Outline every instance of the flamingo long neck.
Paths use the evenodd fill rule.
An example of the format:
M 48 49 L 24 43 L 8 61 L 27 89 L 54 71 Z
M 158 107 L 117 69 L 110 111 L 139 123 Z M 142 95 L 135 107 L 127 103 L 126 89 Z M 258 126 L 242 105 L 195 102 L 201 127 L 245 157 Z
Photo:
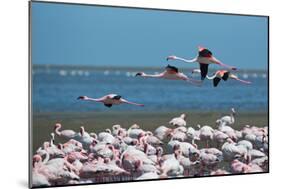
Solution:
M 97 139 L 98 138 L 96 133 L 90 133 L 90 136 L 95 139 Z
M 50 157 L 49 153 L 46 151 L 45 151 L 44 155 L 45 153 L 45 157 L 43 161 L 42 162 L 43 165 L 47 163 L 49 161 Z
M 151 75 L 153 74 L 147 74 L 143 73 L 145 74 L 141 75 L 142 77 L 149 78 L 160 78 L 163 76 L 160 74 Z
M 231 119 L 231 122 L 234 122 L 234 113 L 232 111 L 230 115 Z
M 110 134 L 111 134 L 111 130 L 110 129 L 106 129 L 105 131 Z
M 218 75 L 215 74 L 211 76 L 206 75 L 206 78 L 210 80 L 212 80 Z
M 80 131 L 81 136 L 83 136 L 85 132 L 84 128 L 82 127 L 81 126 Z
M 50 146 L 54 146 L 54 139 L 55 141 L 54 136 L 53 134 L 51 135 Z
M 101 102 L 105 99 L 99 98 L 98 99 L 92 98 L 88 98 L 87 100 L 90 101 Z
M 60 125 L 58 125 L 55 130 L 55 133 L 59 136 L 61 136 L 61 134 L 60 130 L 62 126 Z
M 180 57 L 176 57 L 175 59 L 178 60 L 188 63 L 192 63 L 197 62 L 198 58 L 199 57 L 196 57 L 190 60 Z

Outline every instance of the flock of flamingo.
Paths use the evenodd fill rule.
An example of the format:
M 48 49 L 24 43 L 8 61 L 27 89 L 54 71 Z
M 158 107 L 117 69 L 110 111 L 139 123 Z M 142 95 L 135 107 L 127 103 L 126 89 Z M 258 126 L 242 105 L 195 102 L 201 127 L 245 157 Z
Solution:
M 232 107 L 230 115 L 221 117 L 215 122 L 215 126 L 187 126 L 187 115 L 183 114 L 169 121 L 170 127 L 160 126 L 152 132 L 144 130 L 136 123 L 127 129 L 119 125 L 113 125 L 111 129 L 106 129 L 101 133 L 87 132 L 82 125 L 78 132 L 71 130 L 63 130 L 60 123 L 55 124 L 54 131 L 51 135 L 50 141 L 46 141 L 35 153 L 32 160 L 32 179 L 33 187 L 77 184 L 88 183 L 98 183 L 123 181 L 184 177 L 188 177 L 242 173 L 264 172 L 268 170 L 268 127 L 244 126 L 240 131 L 233 128 L 236 112 Z M 208 64 L 217 64 L 235 70 L 236 68 L 226 65 L 217 60 L 208 49 L 199 47 L 199 55 L 192 60 L 188 60 L 174 56 L 169 56 L 166 60 L 180 60 L 186 62 L 196 62 L 200 63 L 200 69 L 195 69 L 193 73 L 201 73 L 201 81 L 190 78 L 178 71 L 176 67 L 168 65 L 163 73 L 152 75 L 141 72 L 135 76 L 169 79 L 174 80 L 183 80 L 196 85 L 201 85 L 205 78 L 212 79 L 216 88 L 221 79 L 225 81 L 230 78 L 246 84 L 251 83 L 240 79 L 228 70 L 219 70 L 212 76 L 208 76 Z M 79 96 L 78 100 L 92 101 L 103 103 L 107 108 L 113 105 L 126 104 L 141 106 L 145 105 L 129 101 L 116 94 L 110 94 L 100 98 L 92 98 L 85 96 Z M 56 143 L 56 137 L 65 139 L 66 143 Z
M 33 157 L 33 186 L 48 186 L 91 183 L 98 183 L 122 181 L 154 179 L 182 177 L 188 177 L 231 174 L 264 172 L 268 170 L 268 126 L 260 127 L 246 125 L 240 130 L 236 130 L 232 127 L 235 122 L 235 110 L 232 109 L 231 114 L 222 117 L 215 122 L 215 128 L 207 125 L 201 126 L 187 127 L 187 115 L 183 114 L 173 119 L 168 123 L 172 126 L 168 127 L 163 125 L 156 128 L 154 132 L 143 130 L 139 125 L 135 124 L 128 129 L 124 128 L 120 125 L 113 125 L 112 128 L 99 133 L 87 132 L 82 125 L 78 132 L 71 130 L 62 130 L 62 125 L 58 122 L 54 127 L 54 133 L 51 133 L 50 141 L 44 142 Z M 56 144 L 55 137 L 63 138 L 67 142 Z
M 150 75 L 143 72 L 137 73 L 136 76 L 139 76 L 147 78 L 160 78 L 172 80 L 183 80 L 195 85 L 199 86 L 202 85 L 202 81 L 206 78 L 210 80 L 213 80 L 213 87 L 217 87 L 222 78 L 225 82 L 229 79 L 233 79 L 242 83 L 246 84 L 250 84 L 251 82 L 240 79 L 237 75 L 231 73 L 231 70 L 237 70 L 237 68 L 224 64 L 216 58 L 214 57 L 212 52 L 208 49 L 200 46 L 198 48 L 198 55 L 194 58 L 192 60 L 188 60 L 183 58 L 172 55 L 173 56 L 168 56 L 166 60 L 178 60 L 187 63 L 199 63 L 200 69 L 195 69 L 191 72 L 194 73 L 200 73 L 201 75 L 201 80 L 195 80 L 189 77 L 183 73 L 178 71 L 180 70 L 177 67 L 168 65 L 167 67 L 166 65 L 165 71 L 159 74 Z M 212 76 L 208 76 L 208 68 L 210 64 L 214 64 L 227 68 L 227 70 L 217 70 Z

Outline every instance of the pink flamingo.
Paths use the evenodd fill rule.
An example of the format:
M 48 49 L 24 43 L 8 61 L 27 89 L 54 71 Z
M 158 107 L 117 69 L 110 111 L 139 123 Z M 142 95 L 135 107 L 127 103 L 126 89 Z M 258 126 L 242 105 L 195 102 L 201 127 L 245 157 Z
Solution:
M 218 156 L 211 153 L 206 153 L 203 149 L 200 154 L 200 155 L 201 170 L 200 171 L 203 176 L 206 170 L 209 170 L 207 171 L 211 170 L 218 165 L 218 164 L 221 160 Z
M 162 160 L 163 148 L 159 146 L 157 147 L 156 148 L 156 154 L 154 155 L 148 155 L 148 158 L 152 160 L 155 164 L 159 165 L 160 163 L 161 158 Z
M 200 128 L 200 133 L 199 137 L 201 139 L 199 140 L 206 141 L 206 146 L 208 149 L 209 143 L 209 142 L 213 140 L 213 136 L 214 130 L 212 127 L 206 125 L 202 127 L 199 125 L 196 127 Z
M 187 115 L 185 114 L 181 114 L 180 117 L 173 118 L 169 123 L 170 124 L 174 126 L 186 126 L 186 119 Z
M 221 80 L 222 78 L 225 81 L 229 80 L 227 79 L 232 79 L 240 82 L 244 84 L 251 84 L 251 82 L 249 81 L 243 80 L 239 78 L 238 77 L 238 76 L 234 74 L 227 70 L 219 70 L 217 71 L 211 76 L 206 75 L 207 79 L 212 80 L 213 80 L 213 86 L 216 87 L 217 87 L 219 83 Z M 197 69 L 195 69 L 191 72 L 194 73 L 201 73 L 201 70 Z
M 239 161 L 239 160 L 236 159 L 232 161 L 231 164 L 231 169 L 232 169 L 234 173 L 242 173 L 247 172 L 245 171 L 250 169 L 250 167 L 246 164 L 244 163 Z
M 149 131 L 147 131 L 146 134 L 147 135 L 146 140 L 148 144 L 155 145 L 162 145 L 163 143 L 163 142 L 153 135 L 153 133 Z
M 184 168 L 180 163 L 178 160 L 178 159 L 181 155 L 181 150 L 177 149 L 175 149 L 174 152 L 174 156 L 171 156 L 169 157 L 161 163 L 161 176 L 165 176 L 163 177 L 170 176 L 182 176 L 184 173 Z
M 44 165 L 48 162 L 49 158 L 50 157 L 46 154 L 44 161 L 42 161 L 42 157 L 39 155 L 37 154 L 33 156 L 32 163 L 33 167 L 32 174 L 32 186 L 35 187 L 49 186 L 51 185 L 48 180 L 49 174 L 48 176 L 47 172 L 43 171 L 45 169 Z
M 158 126 L 160 127 L 156 128 L 154 132 L 155 136 L 161 140 L 164 140 L 173 130 L 165 126 Z
M 55 132 L 58 136 L 62 136 L 64 138 L 70 140 L 68 139 L 72 139 L 76 136 L 76 132 L 72 130 L 64 130 L 60 131 L 60 130 L 62 126 L 60 123 L 56 123 L 54 128 Z
M 96 99 L 85 96 L 80 96 L 76 99 L 81 100 L 90 101 L 99 102 L 103 103 L 106 107 L 112 107 L 112 105 L 117 105 L 125 103 L 128 104 L 139 106 L 145 106 L 142 104 L 140 104 L 128 101 L 127 100 L 122 98 L 120 95 L 114 94 L 109 94 L 104 96 L 100 98 L 98 98 Z
M 199 46 L 198 49 L 198 56 L 191 60 L 189 60 L 179 57 L 172 55 L 174 56 L 169 56 L 168 55 L 167 60 L 179 60 L 187 63 L 191 63 L 198 62 L 200 66 L 201 76 L 201 80 L 204 80 L 206 77 L 208 72 L 208 68 L 209 64 L 216 64 L 221 66 L 226 67 L 233 70 L 236 70 L 236 68 L 228 65 L 224 64 L 214 57 L 212 52 L 209 50 L 203 47 Z
M 178 68 L 173 66 L 168 65 L 168 66 L 165 67 L 165 71 L 159 74 L 155 74 L 153 75 L 147 74 L 143 72 L 140 72 L 135 75 L 138 76 L 146 78 L 160 78 L 170 80 L 182 80 L 190 83 L 196 85 L 200 84 L 200 81 L 195 80 L 190 78 L 181 72 L 179 72 Z

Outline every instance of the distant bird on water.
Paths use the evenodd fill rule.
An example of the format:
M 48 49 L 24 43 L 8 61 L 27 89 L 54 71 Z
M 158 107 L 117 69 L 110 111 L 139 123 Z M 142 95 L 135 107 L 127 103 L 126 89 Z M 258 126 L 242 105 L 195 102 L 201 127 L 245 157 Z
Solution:
M 106 107 L 112 107 L 112 105 L 127 104 L 129 104 L 139 106 L 145 106 L 142 104 L 140 104 L 128 101 L 129 100 L 123 99 L 120 95 L 114 94 L 109 94 L 104 96 L 100 98 L 98 98 L 96 99 L 85 96 L 80 96 L 76 99 L 81 100 L 90 101 L 99 102 L 103 103 Z
M 195 80 L 190 78 L 181 72 L 179 72 L 178 68 L 174 66 L 168 65 L 167 65 L 164 72 L 158 74 L 154 74 L 152 75 L 144 73 L 145 72 L 140 72 L 135 75 L 136 76 L 138 76 L 146 78 L 159 78 L 171 80 L 183 80 L 196 85 L 201 84 L 201 81 Z
M 172 55 L 174 56 L 169 56 L 167 57 L 167 61 L 170 60 L 179 60 L 187 63 L 191 63 L 198 62 L 200 66 L 201 76 L 201 80 L 203 80 L 206 78 L 208 71 L 209 64 L 216 64 L 221 66 L 226 67 L 232 70 L 236 70 L 236 68 L 228 65 L 224 64 L 213 56 L 213 54 L 209 49 L 199 46 L 198 49 L 198 55 L 194 58 L 191 60 L 189 60 L 179 57 Z
M 212 80 L 213 80 L 213 86 L 216 87 L 217 87 L 219 83 L 221 80 L 222 78 L 225 82 L 226 81 L 230 78 L 243 83 L 246 84 L 251 84 L 251 82 L 249 81 L 243 80 L 238 78 L 238 76 L 234 74 L 227 70 L 219 70 L 217 71 L 211 76 L 206 75 L 207 79 Z M 199 73 L 201 72 L 200 69 L 195 69 L 191 72 L 194 73 Z

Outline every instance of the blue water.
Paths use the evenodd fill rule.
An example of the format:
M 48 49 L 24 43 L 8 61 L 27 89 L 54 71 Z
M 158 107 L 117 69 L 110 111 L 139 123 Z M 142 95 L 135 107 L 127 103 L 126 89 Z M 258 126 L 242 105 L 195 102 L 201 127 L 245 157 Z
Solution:
M 251 85 L 244 85 L 236 81 L 230 80 L 226 82 L 222 81 L 218 87 L 214 88 L 211 81 L 205 80 L 203 87 L 196 87 L 188 84 L 182 81 L 175 81 L 156 79 L 147 79 L 136 77 L 132 77 L 134 73 L 121 69 L 93 69 L 61 67 L 50 67 L 40 66 L 32 68 L 33 83 L 32 94 L 33 98 L 32 103 L 34 112 L 75 112 L 96 111 L 100 112 L 105 111 L 180 111 L 184 110 L 205 111 L 228 111 L 232 106 L 239 111 L 244 111 L 267 112 L 268 100 L 268 87 L 266 71 L 256 73 L 251 72 L 238 75 L 244 80 L 248 75 L 247 80 L 253 81 Z M 128 105 L 113 106 L 112 108 L 108 108 L 99 103 L 94 103 L 75 100 L 79 96 L 84 95 L 97 98 L 110 93 L 116 93 L 129 100 L 139 103 L 145 104 L 145 107 L 140 107 Z M 156 70 L 145 70 L 149 73 L 154 73 Z

